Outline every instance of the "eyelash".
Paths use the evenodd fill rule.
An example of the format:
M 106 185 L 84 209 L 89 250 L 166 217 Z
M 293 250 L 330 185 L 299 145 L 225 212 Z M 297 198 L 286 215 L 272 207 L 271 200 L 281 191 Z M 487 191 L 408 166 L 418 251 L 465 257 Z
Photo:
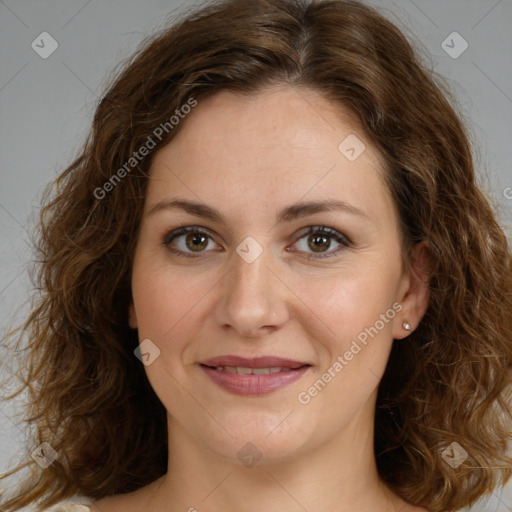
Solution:
M 312 234 L 322 235 L 332 238 L 343 246 L 334 250 L 323 253 L 317 253 L 313 256 L 313 252 L 307 259 L 321 259 L 327 257 L 337 256 L 338 252 L 350 247 L 353 245 L 349 238 L 335 230 L 331 228 L 323 226 L 309 226 L 306 232 L 302 234 L 297 241 Z M 166 234 L 162 243 L 169 251 L 180 256 L 191 258 L 197 258 L 201 257 L 201 253 L 194 255 L 171 247 L 170 244 L 178 237 L 186 234 L 193 233 L 204 235 L 211 239 L 213 239 L 207 230 L 194 226 L 182 227 Z M 289 252 L 299 252 L 296 249 Z

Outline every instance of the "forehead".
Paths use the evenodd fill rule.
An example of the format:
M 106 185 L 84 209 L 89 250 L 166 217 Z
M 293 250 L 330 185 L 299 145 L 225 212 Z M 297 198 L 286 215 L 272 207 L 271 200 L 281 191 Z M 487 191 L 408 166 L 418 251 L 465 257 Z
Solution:
M 221 91 L 198 101 L 198 105 L 182 122 L 186 125 L 172 141 L 184 146 L 197 148 L 199 144 L 204 148 L 221 150 L 224 146 L 238 144 L 241 149 L 262 148 L 270 149 L 287 145 L 284 149 L 298 151 L 310 152 L 317 147 L 326 150 L 329 145 L 337 151 L 340 137 L 349 133 L 357 134 L 361 139 L 366 138 L 358 120 L 347 108 L 329 101 L 319 92 L 308 88 L 280 85 L 254 93 L 244 94 L 227 91 Z M 193 131 L 186 128 L 189 124 L 193 124 Z
M 217 197 L 219 208 L 228 209 L 235 206 L 238 198 L 242 198 L 241 205 L 274 205 L 305 199 L 310 200 L 333 197 L 350 202 L 377 218 L 385 219 L 386 212 L 394 208 L 383 179 L 383 166 L 380 156 L 349 111 L 325 99 L 319 92 L 283 86 L 248 95 L 222 91 L 202 100 L 183 121 L 184 125 L 171 142 L 157 151 L 152 162 L 148 201 L 163 199 L 162 195 L 179 193 L 192 199 L 213 203 Z

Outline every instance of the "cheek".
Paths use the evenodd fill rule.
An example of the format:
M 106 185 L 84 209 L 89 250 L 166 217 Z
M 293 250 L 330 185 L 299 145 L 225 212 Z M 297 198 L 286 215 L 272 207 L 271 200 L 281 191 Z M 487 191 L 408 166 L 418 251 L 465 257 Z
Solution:
M 384 262 L 378 263 L 368 257 L 368 264 L 357 267 L 353 266 L 351 272 L 340 272 L 336 278 L 331 280 L 330 292 L 325 296 L 325 289 L 317 283 L 308 287 L 308 296 L 313 302 L 307 304 L 316 311 L 329 328 L 324 330 L 325 337 L 315 337 L 322 345 L 319 368 L 303 388 L 304 400 L 311 400 L 312 410 L 324 415 L 326 409 L 330 410 L 329 417 L 333 428 L 338 428 L 342 418 L 351 417 L 375 391 L 385 370 L 393 342 L 392 333 L 393 320 L 401 306 L 395 302 L 397 285 L 400 269 L 398 265 Z M 344 411 L 341 417 L 338 411 Z
M 322 417 L 326 431 L 336 431 L 359 411 L 376 390 L 385 370 L 392 345 L 392 321 L 398 311 L 387 279 L 379 280 L 372 276 L 362 275 L 339 281 L 339 288 L 334 288 L 328 300 L 324 301 L 322 315 L 329 327 L 328 336 L 316 338 L 323 347 L 320 354 L 318 370 L 305 382 L 298 400 L 301 405 L 307 403 L 303 412 Z
M 192 273 L 188 274 L 181 269 L 155 258 L 149 255 L 135 260 L 132 279 L 132 292 L 139 330 L 139 336 L 152 337 L 163 342 L 170 336 L 179 325 L 180 330 L 184 329 L 196 312 L 197 308 L 195 308 L 208 288 L 207 284 Z
M 141 256 L 135 260 L 132 277 L 132 295 L 137 318 L 139 342 L 149 338 L 158 348 L 160 352 L 157 358 L 144 368 L 153 389 L 168 411 L 179 416 L 194 407 L 180 383 L 185 381 L 187 369 L 184 365 L 185 355 L 189 347 L 189 341 L 202 323 L 198 318 L 200 311 L 198 304 L 208 288 L 203 281 L 199 282 L 181 270 L 161 262 L 155 263 L 155 258 Z
M 161 391 L 167 396 L 182 396 L 179 387 L 175 388 L 176 381 L 171 377 L 177 378 L 179 383 L 187 378 L 187 373 L 197 354 L 197 340 L 205 340 L 204 328 L 211 319 L 211 311 L 209 299 L 223 276 L 213 270 L 201 272 L 197 269 L 188 269 L 170 264 L 160 254 L 158 258 L 148 253 L 135 260 L 132 278 L 132 291 L 138 326 L 139 342 L 149 338 L 160 350 L 159 356 L 154 363 L 145 368 L 152 385 L 157 392 Z M 167 402 L 162 395 L 162 401 Z
M 391 321 L 396 313 L 393 303 L 395 302 L 398 274 L 398 269 L 394 269 L 390 266 L 365 265 L 358 269 L 351 272 L 340 272 L 338 276 L 325 283 L 311 282 L 303 291 L 307 304 L 324 322 L 330 334 L 331 345 L 338 350 L 344 349 L 351 339 L 372 326 L 379 320 L 377 327 L 386 334 L 391 331 Z M 384 324 L 378 319 L 387 314 Z

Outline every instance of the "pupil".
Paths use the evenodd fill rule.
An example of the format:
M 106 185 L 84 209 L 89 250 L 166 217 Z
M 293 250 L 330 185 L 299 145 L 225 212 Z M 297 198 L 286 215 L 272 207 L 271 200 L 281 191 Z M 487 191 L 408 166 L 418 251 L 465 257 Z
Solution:
M 186 244 L 192 249 L 197 249 L 197 248 L 201 249 L 205 247 L 205 245 L 206 237 L 201 235 L 195 234 L 187 236 L 187 242 L 191 242 L 191 244 Z
M 322 245 L 327 245 L 326 249 L 329 245 L 327 238 L 325 236 L 315 235 L 313 239 L 313 245 L 314 243 L 313 249 L 316 250 L 316 248 L 322 248 Z M 315 251 L 318 252 L 320 251 Z

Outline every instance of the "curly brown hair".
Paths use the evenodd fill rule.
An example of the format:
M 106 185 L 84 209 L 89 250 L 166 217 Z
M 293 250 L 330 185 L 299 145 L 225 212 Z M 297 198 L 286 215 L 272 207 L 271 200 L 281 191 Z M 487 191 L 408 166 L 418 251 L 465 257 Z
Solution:
M 78 493 L 95 499 L 133 491 L 161 477 L 167 470 L 166 411 L 149 384 L 144 369 L 133 353 L 138 344 L 137 332 L 127 326 L 132 262 L 153 151 L 124 173 L 119 171 L 160 125 L 166 127 L 157 143 L 158 148 L 171 141 L 187 119 L 170 129 L 169 120 L 182 105 L 225 89 L 248 95 L 280 82 L 312 89 L 353 112 L 385 161 L 386 181 L 397 208 L 404 241 L 402 250 L 406 262 L 413 245 L 426 240 L 430 247 L 429 307 L 418 328 L 404 342 L 395 344 L 378 391 L 374 450 L 380 475 L 393 491 L 410 503 L 438 512 L 466 507 L 509 480 L 512 472 L 506 441 L 511 438 L 512 330 L 512 264 L 507 238 L 475 176 L 470 137 L 446 85 L 424 62 L 401 31 L 375 10 L 356 1 L 340 0 L 218 0 L 177 20 L 172 26 L 145 40 L 136 54 L 117 71 L 95 114 L 91 132 L 80 154 L 47 191 L 40 219 L 37 295 L 31 314 L 16 336 L 16 349 L 26 342 L 22 384 L 12 398 L 27 390 L 29 395 L 26 420 L 37 432 L 36 446 L 46 440 L 60 456 L 44 471 L 31 458 L 1 477 L 29 468 L 31 473 L 14 495 L 1 504 L 5 512 L 39 501 L 45 507 Z M 467 459 L 455 470 L 442 459 L 442 451 L 455 440 L 469 453 Z

